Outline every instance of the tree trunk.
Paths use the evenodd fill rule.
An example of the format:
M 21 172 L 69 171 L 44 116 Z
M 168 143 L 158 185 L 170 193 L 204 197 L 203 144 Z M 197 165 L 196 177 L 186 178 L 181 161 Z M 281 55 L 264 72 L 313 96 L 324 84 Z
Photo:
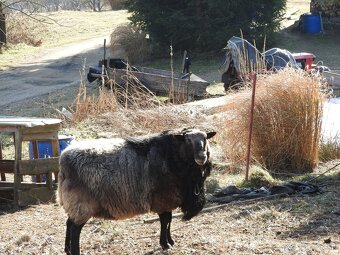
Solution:
M 0 49 L 2 45 L 6 44 L 7 39 L 6 36 L 6 27 L 5 16 L 3 6 L 3 5 L 0 1 Z
M 101 12 L 102 9 L 102 5 L 101 0 L 97 0 L 97 8 L 98 12 Z
M 98 11 L 96 9 L 96 0 L 92 0 L 92 4 L 91 2 L 92 6 L 92 9 L 94 12 Z

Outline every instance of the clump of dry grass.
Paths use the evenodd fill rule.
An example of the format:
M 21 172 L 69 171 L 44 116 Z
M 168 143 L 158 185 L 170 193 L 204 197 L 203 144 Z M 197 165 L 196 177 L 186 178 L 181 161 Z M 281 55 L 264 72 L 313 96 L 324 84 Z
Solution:
M 320 147 L 319 152 L 319 157 L 322 162 L 326 162 L 331 160 L 338 159 L 340 158 L 340 134 L 337 134 L 337 135 L 329 139 L 321 139 Z
M 250 172 L 249 179 L 248 181 L 244 180 L 241 184 L 241 186 L 246 186 L 258 188 L 265 187 L 269 187 L 279 183 L 278 182 L 278 181 L 273 178 L 269 172 L 262 168 L 254 165 L 254 166 L 251 167 Z
M 112 90 L 108 90 L 102 87 L 99 87 L 99 95 L 88 95 L 87 92 L 86 85 L 84 82 L 80 82 L 79 91 L 73 104 L 73 108 L 72 121 L 76 123 L 82 121 L 88 117 L 97 115 L 106 112 L 111 111 L 115 111 L 119 106 L 115 95 Z
M 151 53 L 151 49 L 148 41 L 146 38 L 146 33 L 136 26 L 129 23 L 127 24 L 121 25 L 115 28 L 111 35 L 111 51 L 114 56 L 127 58 L 130 64 L 141 63 L 145 61 L 149 58 Z
M 72 122 L 77 123 L 89 117 L 98 115 L 109 112 L 114 112 L 120 110 L 133 109 L 131 110 L 144 109 L 157 105 L 161 105 L 161 102 L 156 98 L 154 94 L 145 87 L 131 72 L 127 71 L 126 74 L 120 77 L 120 83 L 116 82 L 115 79 L 104 79 L 101 87 L 99 85 L 98 94 L 87 94 L 86 83 L 82 82 L 80 84 L 78 93 L 72 107 Z
M 273 74 L 263 75 L 258 78 L 254 113 L 253 136 L 251 148 L 251 154 L 253 161 L 259 163 L 265 168 L 278 173 L 298 173 L 311 172 L 318 162 L 318 151 L 320 138 L 322 114 L 322 108 L 324 97 L 320 89 L 322 84 L 319 78 L 310 76 L 305 72 L 298 70 L 287 68 Z M 235 96 L 235 110 L 232 117 L 227 120 L 225 124 L 228 128 L 223 131 L 224 139 L 223 145 L 228 158 L 235 162 L 244 162 L 246 153 L 247 141 L 249 129 L 249 119 L 251 92 L 250 89 L 244 89 Z

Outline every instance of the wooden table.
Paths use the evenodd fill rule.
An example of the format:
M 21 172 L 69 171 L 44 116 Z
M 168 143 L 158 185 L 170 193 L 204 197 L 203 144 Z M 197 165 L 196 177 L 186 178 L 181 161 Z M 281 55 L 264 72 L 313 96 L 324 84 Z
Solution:
M 57 173 L 59 169 L 59 153 L 58 132 L 60 129 L 61 120 L 48 118 L 33 118 L 11 117 L 0 117 L 0 134 L 4 133 L 12 135 L 14 139 L 15 157 L 13 160 L 2 160 L 2 149 L 0 145 L 0 171 L 1 175 L 0 186 L 0 199 L 9 200 L 18 206 L 23 206 L 36 203 L 52 201 L 55 199 L 55 186 L 52 180 L 52 173 L 57 179 Z M 50 141 L 52 148 L 51 157 L 47 158 L 39 159 L 38 146 L 38 141 Z M 34 159 L 22 159 L 23 142 L 32 142 L 33 153 Z M 32 175 L 41 176 L 42 174 L 46 175 L 46 182 L 42 183 L 40 178 L 36 178 L 36 182 L 23 182 L 23 175 Z M 5 173 L 11 173 L 15 176 L 13 181 L 7 181 Z M 12 195 L 8 195 L 8 192 L 12 192 Z

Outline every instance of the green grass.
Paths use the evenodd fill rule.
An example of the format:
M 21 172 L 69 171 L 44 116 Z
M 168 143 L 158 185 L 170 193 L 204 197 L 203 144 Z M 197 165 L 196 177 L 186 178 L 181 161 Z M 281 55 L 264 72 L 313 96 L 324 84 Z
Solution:
M 279 34 L 276 47 L 286 49 L 293 53 L 296 52 L 307 52 L 312 53 L 316 56 L 315 63 L 319 61 L 324 65 L 329 67 L 332 69 L 340 69 L 339 57 L 340 43 L 340 25 L 339 27 L 327 30 L 323 33 L 314 35 L 309 34 L 305 34 L 299 31 L 293 31 L 289 28 L 285 30 Z

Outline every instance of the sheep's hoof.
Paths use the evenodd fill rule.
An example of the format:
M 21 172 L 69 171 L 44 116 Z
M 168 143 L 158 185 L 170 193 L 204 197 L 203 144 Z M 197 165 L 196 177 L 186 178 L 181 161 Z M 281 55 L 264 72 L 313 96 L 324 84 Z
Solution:
M 170 238 L 169 237 L 168 242 L 171 246 L 171 247 L 175 245 L 174 244 L 175 242 Z
M 161 246 L 163 250 L 167 250 L 172 248 L 172 245 L 169 243 L 163 243 L 165 244 L 161 244 Z

